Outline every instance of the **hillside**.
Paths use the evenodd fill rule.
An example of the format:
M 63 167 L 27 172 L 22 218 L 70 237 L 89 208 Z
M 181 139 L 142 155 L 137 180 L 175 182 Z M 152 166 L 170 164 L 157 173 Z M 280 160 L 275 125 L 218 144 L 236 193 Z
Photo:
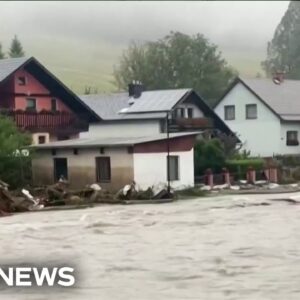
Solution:
M 97 89 L 99 93 L 117 90 L 114 84 L 114 79 L 112 74 L 114 65 L 116 65 L 121 54 L 126 45 L 116 44 L 107 44 L 103 42 L 92 42 L 88 41 L 84 42 L 73 39 L 60 39 L 56 38 L 54 43 L 53 39 L 45 37 L 38 37 L 23 41 L 23 45 L 26 52 L 26 56 L 34 56 L 40 61 L 69 87 L 78 94 L 82 94 L 86 86 L 92 87 L 92 89 Z M 258 72 L 262 72 L 260 66 L 260 62 L 264 57 L 264 53 L 258 53 L 246 56 L 245 53 L 224 52 L 224 56 L 232 66 L 238 70 L 243 75 L 253 77 Z

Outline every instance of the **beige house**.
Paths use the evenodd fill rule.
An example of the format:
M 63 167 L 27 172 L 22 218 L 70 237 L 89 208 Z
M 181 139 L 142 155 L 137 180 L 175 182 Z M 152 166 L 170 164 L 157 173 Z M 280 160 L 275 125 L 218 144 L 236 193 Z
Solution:
M 44 185 L 51 184 L 58 180 L 62 175 L 69 180 L 71 188 L 80 188 L 96 182 L 100 184 L 103 188 L 114 191 L 119 189 L 134 180 L 139 188 L 144 189 L 156 185 L 167 184 L 167 150 L 169 145 L 170 164 L 169 169 L 170 179 L 172 188 L 177 189 L 194 186 L 194 154 L 193 149 L 195 140 L 199 132 L 188 133 L 177 133 L 171 134 L 168 141 L 166 134 L 159 134 L 155 136 L 132 138 L 101 138 L 68 140 L 33 146 L 36 152 L 32 165 L 33 179 L 35 185 Z

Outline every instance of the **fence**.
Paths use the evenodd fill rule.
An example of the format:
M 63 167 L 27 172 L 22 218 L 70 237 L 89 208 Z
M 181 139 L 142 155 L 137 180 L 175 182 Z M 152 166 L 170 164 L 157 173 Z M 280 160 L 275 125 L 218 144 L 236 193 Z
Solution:
M 225 167 L 221 173 L 214 174 L 209 168 L 204 175 L 195 177 L 195 183 L 203 183 L 208 185 L 221 184 L 225 184 L 225 183 L 230 185 L 238 179 L 243 179 L 250 183 L 254 183 L 258 180 L 265 180 L 271 182 L 278 183 L 278 169 L 273 167 L 272 167 L 261 170 L 254 170 L 253 168 L 249 168 L 245 174 L 244 173 L 244 178 L 240 178 L 241 173 L 230 173 Z

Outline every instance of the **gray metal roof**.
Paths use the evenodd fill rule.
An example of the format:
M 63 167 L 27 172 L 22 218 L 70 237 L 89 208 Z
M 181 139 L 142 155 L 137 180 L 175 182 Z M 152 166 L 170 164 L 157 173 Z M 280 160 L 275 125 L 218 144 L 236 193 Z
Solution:
M 253 91 L 276 113 L 284 120 L 291 121 L 300 121 L 300 81 L 296 80 L 284 80 L 284 82 L 279 85 L 274 83 L 271 79 L 245 79 L 241 78 L 242 82 L 243 82 Z
M 143 92 L 139 98 L 135 99 L 131 97 L 134 102 L 134 104 L 130 106 L 126 113 L 133 113 L 156 112 L 163 112 L 168 111 L 174 107 L 180 99 L 181 100 L 189 91 L 190 93 L 191 89 L 175 89 L 173 90 L 167 90 L 147 91 Z
M 117 120 L 140 119 L 160 119 L 166 117 L 166 112 L 172 109 L 187 93 L 191 91 L 190 89 L 177 89 L 173 90 L 144 91 L 140 97 L 138 98 L 129 97 L 127 93 L 104 94 L 88 95 L 83 95 L 79 97 L 104 120 Z M 133 104 L 128 104 L 133 102 Z
M 116 93 L 114 94 L 106 94 L 84 95 L 80 96 L 81 100 L 83 101 L 103 119 L 106 120 L 112 120 L 119 119 L 120 117 L 118 113 L 121 109 L 128 106 L 128 93 Z
M 64 148 L 84 148 L 104 146 L 109 146 L 113 147 L 122 146 L 131 146 L 137 144 L 154 141 L 165 140 L 168 136 L 165 134 L 158 134 L 153 136 L 131 137 L 125 137 L 103 138 L 83 138 L 61 141 L 51 142 L 46 144 L 32 145 L 31 148 L 41 149 Z M 174 133 L 170 133 L 170 139 L 175 138 L 186 136 L 198 135 L 202 132 L 198 131 L 196 132 L 188 132 Z
M 22 57 L 20 58 L 14 58 L 4 59 L 0 59 L 0 83 L 10 75 L 24 64 L 29 58 Z

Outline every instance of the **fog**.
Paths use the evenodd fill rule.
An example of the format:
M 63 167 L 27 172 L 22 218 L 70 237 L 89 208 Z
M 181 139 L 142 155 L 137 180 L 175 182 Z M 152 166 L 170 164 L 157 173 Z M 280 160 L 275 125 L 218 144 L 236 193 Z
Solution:
M 26 53 L 30 55 L 41 56 L 45 61 L 55 48 L 55 52 L 63 55 L 70 44 L 78 53 L 81 49 L 85 56 L 96 56 L 95 52 L 104 56 L 103 63 L 106 62 L 105 71 L 109 73 L 110 67 L 115 63 L 122 50 L 132 40 L 143 42 L 149 40 L 154 40 L 162 37 L 172 30 L 189 34 L 202 33 L 214 43 L 218 45 L 226 58 L 240 71 L 247 73 L 249 65 L 249 74 L 253 62 L 257 70 L 261 60 L 265 57 L 267 43 L 272 37 L 275 29 L 287 8 L 289 1 L 240 1 L 158 2 L 129 2 L 125 1 L 111 2 L 90 2 L 86 1 L 78 2 L 69 1 L 65 2 L 27 2 L 0 2 L 0 41 L 5 49 L 9 47 L 9 42 L 14 34 L 18 35 L 25 47 Z M 73 54 L 69 53 L 67 58 L 69 65 Z M 52 54 L 52 65 L 57 54 Z M 74 61 L 78 58 L 75 54 Z

